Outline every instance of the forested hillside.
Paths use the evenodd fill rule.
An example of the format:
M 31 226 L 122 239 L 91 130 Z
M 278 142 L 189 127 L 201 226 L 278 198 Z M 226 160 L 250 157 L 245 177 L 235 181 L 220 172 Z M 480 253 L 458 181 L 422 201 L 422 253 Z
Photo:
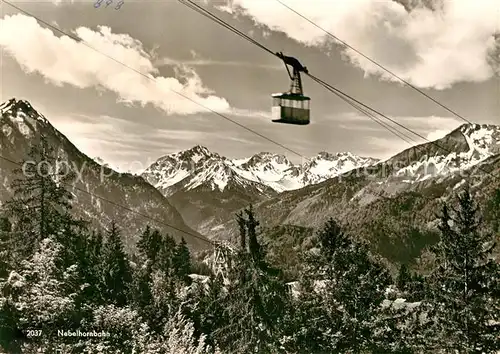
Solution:
M 138 235 L 137 254 L 128 255 L 123 249 L 121 220 L 115 220 L 102 232 L 93 228 L 88 220 L 76 219 L 71 212 L 72 195 L 61 180 L 49 173 L 20 173 L 12 183 L 13 197 L 2 208 L 0 268 L 0 336 L 2 349 L 9 353 L 61 352 L 66 353 L 399 353 L 494 353 L 500 349 L 500 268 L 493 256 L 499 221 L 500 190 L 494 193 L 487 213 L 478 209 L 468 187 L 435 212 L 439 215 L 437 242 L 428 252 L 425 274 L 415 274 L 402 265 L 398 277 L 393 277 L 382 261 L 358 238 L 343 231 L 338 222 L 330 218 L 311 239 L 307 251 L 297 252 L 295 279 L 285 279 L 285 255 L 270 254 L 261 239 L 259 217 L 251 207 L 236 215 L 238 248 L 228 252 L 221 267 L 208 266 L 201 254 L 191 254 L 185 242 L 177 242 L 170 236 L 148 226 L 145 219 L 142 233 Z M 29 158 L 48 158 L 42 153 L 37 155 L 33 149 Z M 487 218 L 492 228 L 485 228 L 480 218 Z

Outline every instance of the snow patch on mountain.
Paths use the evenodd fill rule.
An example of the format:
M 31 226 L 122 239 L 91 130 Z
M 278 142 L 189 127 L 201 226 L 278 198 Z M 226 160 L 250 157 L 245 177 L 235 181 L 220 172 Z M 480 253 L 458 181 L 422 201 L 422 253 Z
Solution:
M 48 120 L 34 109 L 28 101 L 14 99 L 13 98 L 0 104 L 0 116 L 2 119 L 2 133 L 8 138 L 10 139 L 14 129 L 26 138 L 32 138 L 39 127 L 37 123 L 42 123 L 46 126 L 49 125 Z
M 17 118 L 18 120 L 23 119 L 23 121 L 32 122 L 35 120 L 48 124 L 48 120 L 41 114 L 34 109 L 28 101 L 22 100 L 18 100 L 13 98 L 0 104 L 0 115 L 7 115 L 13 118 Z
M 442 153 L 434 156 L 425 156 L 419 161 L 414 162 L 408 166 L 402 168 L 396 172 L 396 176 L 400 177 L 405 176 L 408 183 L 420 182 L 438 176 L 444 176 L 462 171 L 466 171 L 475 166 L 481 162 L 494 155 L 500 153 L 500 126 L 484 124 L 463 124 L 458 130 L 462 135 L 466 141 L 469 148 L 468 151 L 458 153 L 454 151 L 448 151 L 441 150 Z
M 145 170 L 143 177 L 166 195 L 170 195 L 180 188 L 188 190 L 204 185 L 222 191 L 230 184 L 242 187 L 255 187 L 260 191 L 264 191 L 268 186 L 277 192 L 298 189 L 310 184 L 318 183 L 353 169 L 376 163 L 376 159 L 361 157 L 348 153 L 330 154 L 323 151 L 305 163 L 295 165 L 283 155 L 266 152 L 262 152 L 250 157 L 231 160 L 210 151 L 206 148 L 198 145 L 188 150 L 168 155 L 161 158 Z
M 227 164 L 224 160 L 212 157 L 205 162 L 205 167 L 201 168 L 194 172 L 196 172 L 190 180 L 185 186 L 188 190 L 193 189 L 200 186 L 204 184 L 208 184 L 212 189 L 217 189 L 223 192 L 231 179 L 237 179 L 237 174 L 236 176 L 234 172 Z
M 303 185 L 316 184 L 331 178 L 361 167 L 372 166 L 380 160 L 368 157 L 361 157 L 348 152 L 333 154 L 325 152 L 321 152 L 310 161 L 306 163 L 302 169 L 304 170 L 303 181 Z
M 2 127 L 2 132 L 6 137 L 10 137 L 11 133 L 12 135 L 13 128 L 8 125 L 4 124 Z

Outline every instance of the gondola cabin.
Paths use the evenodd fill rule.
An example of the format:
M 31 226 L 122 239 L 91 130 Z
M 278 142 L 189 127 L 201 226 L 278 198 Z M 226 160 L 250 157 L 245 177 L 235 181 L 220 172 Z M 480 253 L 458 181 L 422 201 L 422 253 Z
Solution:
M 308 70 L 295 58 L 283 55 L 284 54 L 280 52 L 275 54 L 283 60 L 287 71 L 291 81 L 290 89 L 288 92 L 284 93 L 273 94 L 272 117 L 272 122 L 281 123 L 300 125 L 306 125 L 310 123 L 310 98 L 303 95 L 302 81 L 301 80 L 300 72 L 308 73 Z M 288 66 L 293 67 L 293 75 L 289 70 Z
M 272 95 L 273 99 L 272 114 L 272 122 L 301 125 L 306 125 L 310 123 L 310 98 L 301 94 L 289 93 L 278 93 Z

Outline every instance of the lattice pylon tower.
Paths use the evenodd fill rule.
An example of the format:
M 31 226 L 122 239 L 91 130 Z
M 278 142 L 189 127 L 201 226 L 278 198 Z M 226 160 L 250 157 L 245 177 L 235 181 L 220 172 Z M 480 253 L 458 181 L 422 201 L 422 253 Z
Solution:
M 218 244 L 214 246 L 213 253 L 211 259 L 211 267 L 213 271 L 216 276 L 221 276 L 225 284 L 229 283 L 228 282 L 227 273 L 230 260 L 230 254 L 229 254 L 231 250 L 226 245 Z

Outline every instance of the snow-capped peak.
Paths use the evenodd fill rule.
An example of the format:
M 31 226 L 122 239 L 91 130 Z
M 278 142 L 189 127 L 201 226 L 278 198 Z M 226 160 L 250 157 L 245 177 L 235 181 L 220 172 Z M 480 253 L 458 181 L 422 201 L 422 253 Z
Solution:
M 466 139 L 470 149 L 475 151 L 483 159 L 500 152 L 500 126 L 489 124 L 465 124 L 460 127 L 460 130 Z
M 9 115 L 13 117 L 23 118 L 28 117 L 32 119 L 38 120 L 44 123 L 48 123 L 47 119 L 41 114 L 36 111 L 27 100 L 18 100 L 15 98 L 11 98 L 11 99 L 0 104 L 0 115 Z
M 268 152 L 262 152 L 252 156 L 243 163 L 239 165 L 240 168 L 246 170 L 279 171 L 283 171 L 294 166 L 284 155 L 273 154 Z
M 26 138 L 32 138 L 40 127 L 51 127 L 50 124 L 46 118 L 35 110 L 28 101 L 12 99 L 0 104 L 0 121 L 1 133 L 8 138 L 11 143 L 14 143 L 14 137 L 16 134 L 20 134 Z
M 177 156 L 177 157 L 185 160 L 188 159 L 196 163 L 216 155 L 211 152 L 206 147 L 199 145 L 197 145 L 192 148 L 184 151 L 177 154 L 169 155 L 172 156 Z
M 426 153 L 422 155 L 419 159 L 411 161 L 409 164 L 397 170 L 396 176 L 401 177 L 405 177 L 405 181 L 412 183 L 425 180 L 437 176 L 444 176 L 467 170 L 492 156 L 500 153 L 500 126 L 488 124 L 464 124 L 443 138 L 433 143 L 433 148 L 435 145 L 435 152 L 430 154 Z M 422 147 L 430 146 L 428 143 Z M 453 139 L 452 143 L 448 142 Z
M 181 181 L 194 173 L 208 161 L 213 158 L 218 158 L 219 156 L 209 151 L 207 148 L 200 145 L 193 146 L 193 148 L 164 156 L 159 159 L 145 170 L 141 175 L 151 184 L 162 191 L 166 191 L 170 187 Z
M 214 189 L 224 190 L 230 183 L 242 186 L 249 183 L 254 187 L 256 183 L 264 188 L 269 187 L 278 192 L 300 188 L 310 184 L 318 183 L 353 169 L 375 163 L 379 160 L 357 156 L 350 153 L 331 154 L 323 151 L 303 164 L 294 165 L 286 156 L 267 152 L 258 153 L 248 158 L 231 160 L 210 151 L 204 147 L 198 145 L 190 149 L 162 157 L 144 172 L 143 177 L 155 186 L 168 195 L 178 188 L 171 188 L 175 185 L 184 189 L 193 189 L 201 185 L 210 185 Z
M 222 192 L 231 181 L 237 180 L 238 182 L 242 182 L 239 177 L 231 167 L 231 163 L 226 161 L 227 160 L 216 156 L 211 156 L 204 164 L 198 168 L 188 180 L 184 187 L 188 189 L 193 189 L 201 185 L 208 185 L 213 190 L 217 189 Z
M 361 167 L 365 167 L 377 163 L 379 160 L 373 158 L 357 156 L 349 152 L 342 152 L 334 154 L 322 151 L 301 166 L 300 172 L 295 172 L 302 180 L 302 186 L 315 184 Z

